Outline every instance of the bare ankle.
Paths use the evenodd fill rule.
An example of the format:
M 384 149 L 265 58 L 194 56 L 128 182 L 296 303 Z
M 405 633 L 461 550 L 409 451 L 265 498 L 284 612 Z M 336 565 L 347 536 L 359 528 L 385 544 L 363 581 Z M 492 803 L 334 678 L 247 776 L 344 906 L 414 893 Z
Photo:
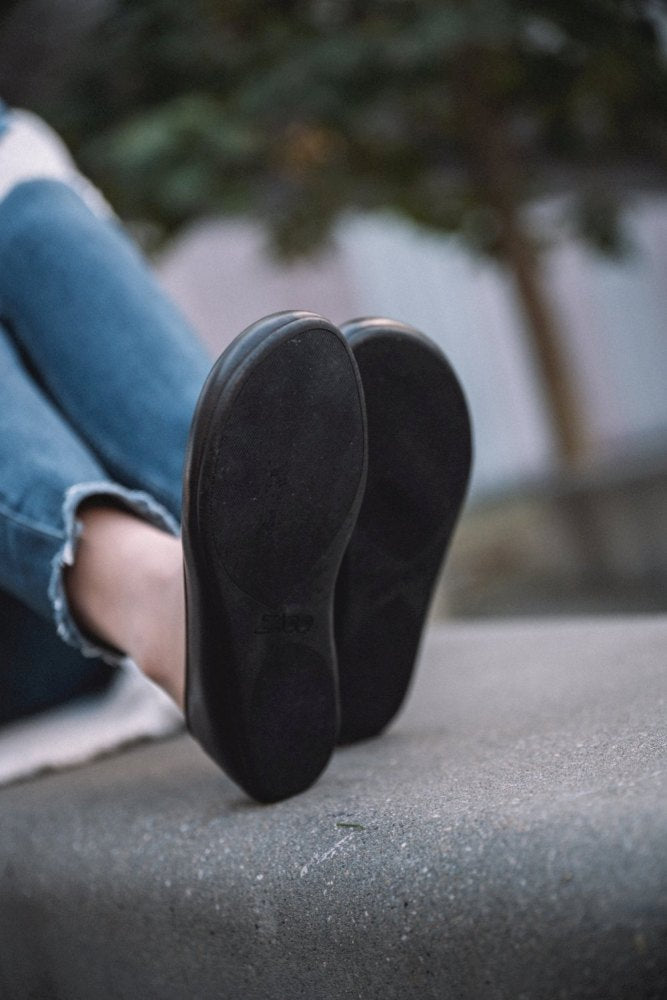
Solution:
M 135 633 L 131 643 L 129 654 L 147 676 L 165 690 L 183 708 L 185 671 L 185 603 L 182 558 L 179 545 L 178 552 L 164 552 L 146 572 L 146 588 L 142 598 L 142 617 L 135 620 Z
M 74 566 L 67 573 L 66 586 L 74 617 L 83 629 L 104 642 L 122 650 L 134 660 L 143 672 L 167 691 L 180 706 L 183 700 L 185 647 L 185 614 L 182 575 L 182 552 L 180 540 L 125 511 L 110 507 L 83 507 L 79 514 L 83 530 Z

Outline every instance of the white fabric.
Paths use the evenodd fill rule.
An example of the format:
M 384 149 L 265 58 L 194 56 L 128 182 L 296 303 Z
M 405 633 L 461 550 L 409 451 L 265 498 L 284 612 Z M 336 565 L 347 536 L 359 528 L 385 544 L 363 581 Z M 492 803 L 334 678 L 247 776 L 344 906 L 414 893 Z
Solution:
M 139 740 L 163 737 L 183 728 L 183 716 L 168 696 L 148 680 L 131 661 L 127 660 L 119 669 L 111 689 L 105 693 L 81 698 L 49 711 L 0 727 L 0 786 L 46 771 L 61 769 L 81 764 L 98 756 Z
M 114 217 L 113 211 L 100 192 L 78 170 L 69 152 L 60 137 L 41 118 L 27 111 L 14 109 L 7 111 L 4 117 L 5 129 L 0 132 L 0 200 L 6 196 L 13 187 L 24 181 L 38 179 L 50 179 L 62 181 L 72 187 L 95 214 L 104 218 Z

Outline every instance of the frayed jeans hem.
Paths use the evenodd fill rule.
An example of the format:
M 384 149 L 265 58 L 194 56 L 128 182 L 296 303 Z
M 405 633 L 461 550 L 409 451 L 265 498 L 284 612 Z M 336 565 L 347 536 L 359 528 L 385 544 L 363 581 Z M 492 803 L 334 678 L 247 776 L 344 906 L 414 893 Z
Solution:
M 64 577 L 66 569 L 74 565 L 78 543 L 84 527 L 77 517 L 78 508 L 86 500 L 106 497 L 155 526 L 173 535 L 179 535 L 179 525 L 170 513 L 149 494 L 143 491 L 128 489 L 117 484 L 106 482 L 92 482 L 73 485 L 66 492 L 63 505 L 63 515 L 65 536 L 63 544 L 53 558 L 48 593 L 53 610 L 57 632 L 63 641 L 79 650 L 84 657 L 99 657 L 109 664 L 118 666 L 127 659 L 126 653 L 105 644 L 98 639 L 83 633 L 74 620 L 67 598 Z

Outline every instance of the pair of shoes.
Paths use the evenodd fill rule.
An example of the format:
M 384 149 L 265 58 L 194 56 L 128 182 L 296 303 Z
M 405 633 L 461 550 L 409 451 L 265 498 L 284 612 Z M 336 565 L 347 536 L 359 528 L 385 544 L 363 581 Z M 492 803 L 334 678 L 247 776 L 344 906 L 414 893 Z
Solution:
M 204 386 L 193 419 L 184 475 L 183 536 L 187 616 L 186 717 L 188 728 L 211 757 L 252 797 L 264 803 L 284 799 L 308 788 L 325 768 L 336 742 L 349 742 L 379 733 L 398 710 L 409 683 L 433 586 L 465 494 L 470 464 L 470 427 L 464 397 L 455 375 L 438 348 L 411 328 L 388 320 L 358 320 L 339 328 L 311 313 L 291 312 L 272 315 L 244 331 L 217 360 Z

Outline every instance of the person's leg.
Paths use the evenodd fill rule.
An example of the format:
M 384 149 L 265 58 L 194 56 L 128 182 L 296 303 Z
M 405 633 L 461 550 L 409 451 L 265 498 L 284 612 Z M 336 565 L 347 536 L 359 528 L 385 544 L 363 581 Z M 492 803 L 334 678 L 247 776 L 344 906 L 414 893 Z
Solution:
M 182 587 L 182 557 L 175 519 L 149 494 L 114 483 L 29 375 L 15 346 L 0 326 L 0 487 L 0 589 L 46 620 L 54 619 L 58 634 L 88 657 L 103 653 L 113 660 L 123 654 L 131 655 L 151 677 L 153 648 L 173 648 L 174 678 L 164 676 L 170 664 L 159 662 L 160 674 L 153 677 L 178 700 L 183 670 L 183 624 L 179 617 L 178 586 Z M 114 573 L 114 601 L 128 609 L 122 627 L 116 627 L 117 606 L 112 602 L 105 613 L 98 612 L 105 596 L 98 591 L 108 585 L 104 573 Z M 173 602 L 169 602 L 167 579 L 172 581 Z M 158 607 L 156 593 L 160 593 L 164 602 Z M 100 573 L 98 563 L 109 564 Z M 108 550 L 116 551 L 112 561 Z
M 65 587 L 72 614 L 82 629 L 113 647 L 124 650 L 146 674 L 166 691 L 179 706 L 183 706 L 185 678 L 185 606 L 183 572 L 183 553 L 180 539 L 127 510 L 113 509 L 103 496 L 83 504 L 78 513 L 81 530 L 76 559 L 66 571 Z
M 0 312 L 37 377 L 71 425 L 111 476 L 128 487 L 146 490 L 178 517 L 180 512 L 182 466 L 193 409 L 211 362 L 198 340 L 161 289 L 138 253 L 116 225 L 96 218 L 68 186 L 55 181 L 37 180 L 18 184 L 0 204 Z

